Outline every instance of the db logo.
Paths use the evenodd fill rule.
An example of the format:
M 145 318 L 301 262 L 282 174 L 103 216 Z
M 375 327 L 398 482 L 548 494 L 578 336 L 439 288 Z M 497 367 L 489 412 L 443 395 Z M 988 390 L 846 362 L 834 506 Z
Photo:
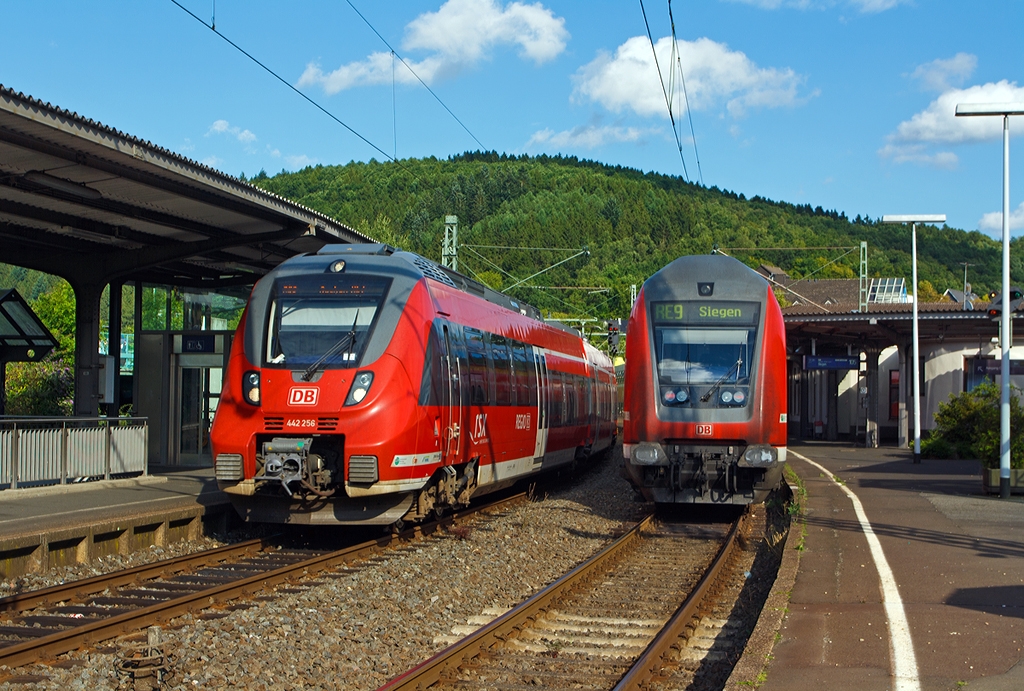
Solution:
M 318 387 L 293 387 L 290 391 L 288 401 L 289 405 L 302 406 L 312 406 L 317 404 L 319 391 Z
M 713 436 L 713 425 L 709 424 L 696 424 L 696 436 Z

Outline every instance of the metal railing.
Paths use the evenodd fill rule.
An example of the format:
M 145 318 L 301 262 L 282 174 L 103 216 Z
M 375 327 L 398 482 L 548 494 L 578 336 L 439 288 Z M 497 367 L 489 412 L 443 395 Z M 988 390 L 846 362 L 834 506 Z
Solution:
M 147 474 L 148 418 L 140 417 L 98 418 L 49 418 L 0 416 L 0 489 L 51 484 L 64 484 L 85 479 L 108 479 L 117 475 L 138 473 Z

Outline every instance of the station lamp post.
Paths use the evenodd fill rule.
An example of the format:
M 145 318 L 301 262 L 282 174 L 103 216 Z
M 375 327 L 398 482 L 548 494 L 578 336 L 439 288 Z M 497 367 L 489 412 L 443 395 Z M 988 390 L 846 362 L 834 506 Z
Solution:
M 913 463 L 921 463 L 921 452 L 920 448 L 921 434 L 920 393 L 920 359 L 919 348 L 918 295 L 917 254 L 916 223 L 945 223 L 947 217 L 943 214 L 934 215 L 917 215 L 883 215 L 882 223 L 902 224 L 910 223 L 912 227 L 912 276 L 913 298 L 912 338 L 913 342 L 913 362 L 912 366 L 913 376 L 914 422 L 914 450 Z
M 1009 220 L 1010 209 L 1009 194 L 1009 115 L 1024 115 L 1024 102 L 990 104 L 961 103 L 956 106 L 955 116 L 1001 116 L 1003 120 L 1003 180 L 1002 203 L 1002 308 L 1000 321 L 1001 349 L 1000 479 L 1000 498 L 1010 498 L 1010 349 L 1012 345 L 1010 326 L 1010 243 Z

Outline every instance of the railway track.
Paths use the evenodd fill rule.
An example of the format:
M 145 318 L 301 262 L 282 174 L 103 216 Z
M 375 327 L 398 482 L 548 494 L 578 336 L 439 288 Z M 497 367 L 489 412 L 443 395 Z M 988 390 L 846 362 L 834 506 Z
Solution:
M 274 586 L 291 583 L 304 588 L 318 584 L 309 577 L 341 578 L 359 569 L 359 564 L 386 550 L 412 548 L 408 542 L 453 525 L 481 512 L 500 510 L 527 499 L 525 492 L 456 513 L 402 532 L 333 551 L 282 548 L 269 539 L 254 540 L 0 599 L 0 664 L 12 668 L 49 659 L 72 650 L 93 645 L 189 613 L 216 608 L 223 610 L 249 606 L 229 603 L 261 593 Z M 223 616 L 224 611 L 205 614 L 209 617 Z
M 742 550 L 738 536 L 749 531 L 749 511 L 730 526 L 659 523 L 650 515 L 602 551 L 520 605 L 504 613 L 485 612 L 481 619 L 493 619 L 468 634 L 440 653 L 381 687 L 381 691 L 424 689 L 493 689 L 572 688 L 637 689 L 661 677 L 663 667 L 680 667 L 678 660 L 708 655 L 707 635 L 712 628 L 728 628 L 710 619 L 702 622 L 699 616 L 711 613 L 715 594 L 736 578 L 723 578 L 735 564 Z M 685 652 L 692 638 L 702 652 Z M 695 638 L 699 622 L 705 627 Z

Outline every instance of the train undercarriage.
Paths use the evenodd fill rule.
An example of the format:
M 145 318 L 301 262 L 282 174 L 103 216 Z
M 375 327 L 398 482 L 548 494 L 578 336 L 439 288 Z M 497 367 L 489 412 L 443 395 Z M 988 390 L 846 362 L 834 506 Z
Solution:
M 697 503 L 742 505 L 762 502 L 781 480 L 784 460 L 780 460 L 779 449 L 765 445 L 697 445 L 677 443 L 641 443 L 633 446 L 624 466 L 624 476 L 647 501 L 662 504 Z
M 259 522 L 306 524 L 368 524 L 389 525 L 421 521 L 431 516 L 466 507 L 478 488 L 477 459 L 459 465 L 441 466 L 429 478 L 403 481 L 379 482 L 378 459 L 374 456 L 350 456 L 346 481 L 341 437 L 322 437 L 276 437 L 258 442 L 261 452 L 256 455 L 257 474 L 251 479 L 232 478 L 218 469 L 218 483 L 244 519 Z

